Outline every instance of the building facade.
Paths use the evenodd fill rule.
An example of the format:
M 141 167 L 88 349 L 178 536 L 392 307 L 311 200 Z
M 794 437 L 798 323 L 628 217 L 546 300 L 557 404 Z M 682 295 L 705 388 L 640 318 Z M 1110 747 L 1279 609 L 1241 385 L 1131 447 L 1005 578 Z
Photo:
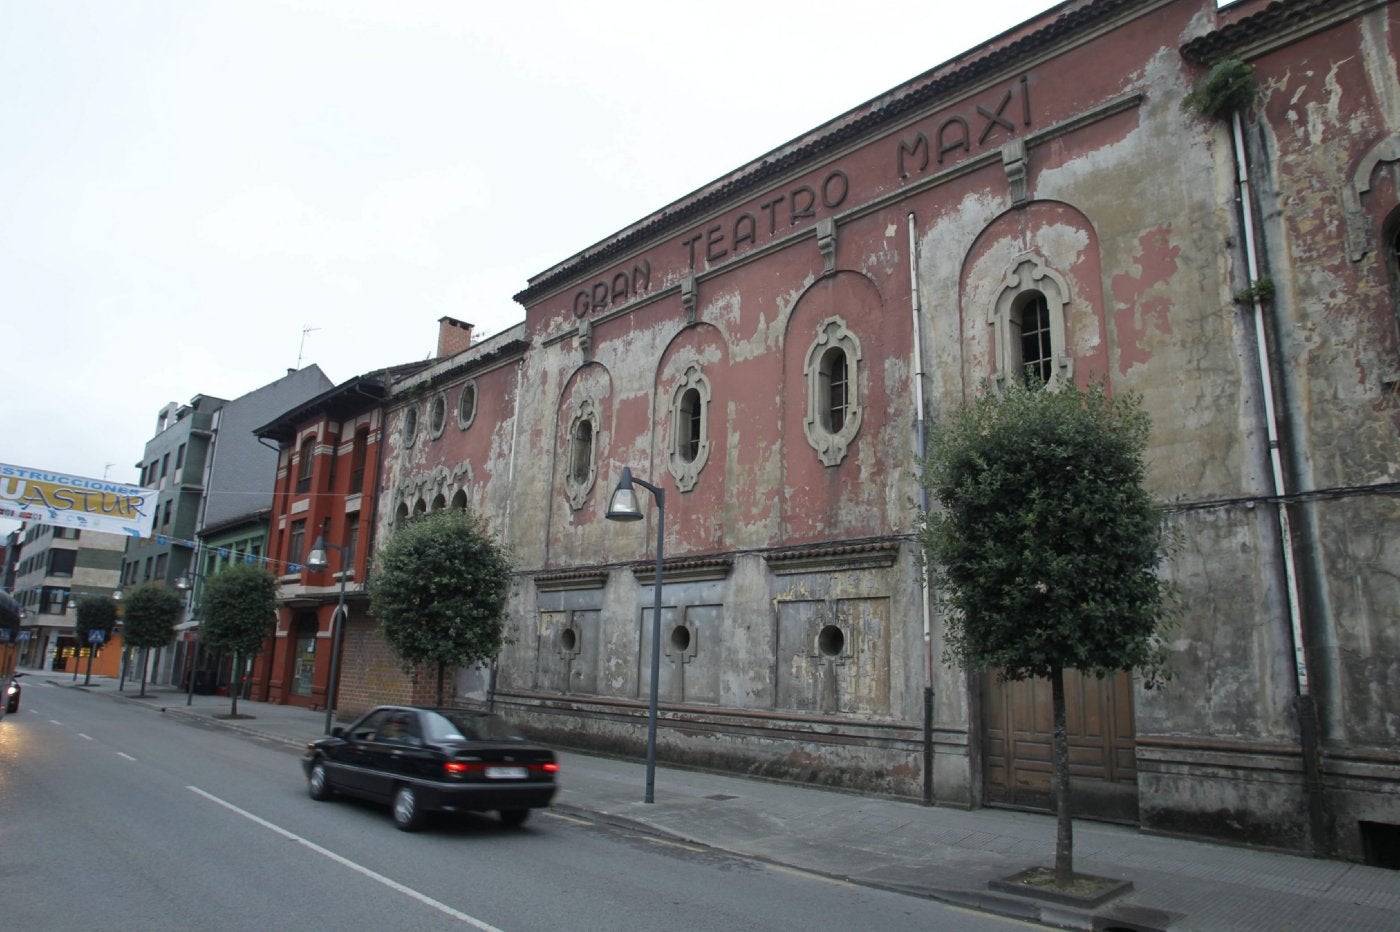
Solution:
M 1127 676 L 1070 686 L 1074 782 L 1082 814 L 1171 831 L 1363 859 L 1400 839 L 1400 613 L 1397 481 L 1400 416 L 1400 200 L 1400 12 L 1382 0 L 1245 0 L 1218 10 L 1213 0 L 1072 0 L 774 150 L 529 280 L 520 344 L 472 373 L 446 358 L 396 389 L 385 424 L 379 536 L 413 513 L 462 502 L 483 513 L 511 548 L 520 571 L 492 700 L 555 741 L 633 752 L 641 747 L 648 691 L 657 509 L 639 526 L 606 523 L 607 501 L 623 466 L 666 491 L 660 678 L 662 759 L 959 805 L 1048 805 L 1049 691 L 947 666 L 937 592 L 926 591 L 915 542 L 922 440 L 967 399 L 1021 377 L 1140 394 L 1153 419 L 1148 480 L 1185 545 L 1165 569 L 1181 587 L 1181 616 L 1170 638 L 1175 680 L 1151 692 Z M 1242 106 L 1207 112 L 1184 103 L 1222 60 L 1247 77 Z M 450 424 L 471 380 L 471 420 Z M 476 695 L 475 673 L 460 673 L 458 696 Z
M 359 642 L 372 627 L 365 614 L 367 570 L 372 553 L 372 523 L 377 497 L 384 402 L 394 386 L 428 364 L 420 362 L 379 370 L 330 388 L 258 426 L 254 432 L 259 439 L 278 444 L 267 553 L 280 578 L 277 629 L 252 670 L 251 699 L 325 709 L 328 698 L 336 614 L 342 590 L 345 594 L 344 643 Z M 305 567 L 306 562 L 317 540 L 327 541 L 328 566 L 322 571 Z M 367 675 L 359 669 L 343 678 L 358 683 Z
M 85 666 L 92 646 L 78 643 L 75 637 L 76 603 L 86 596 L 113 596 L 118 589 L 126 536 L 54 525 L 26 522 L 17 533 L 16 566 L 13 592 L 24 613 L 18 635 L 18 663 L 48 670 L 74 670 Z M 121 650 L 119 635 L 94 654 L 94 671 L 105 673 Z M 95 665 L 102 654 L 108 659 L 100 666 Z
M 160 489 L 151 536 L 128 541 L 122 573 L 122 586 L 132 587 L 150 582 L 197 591 L 200 564 L 200 529 L 256 519 L 259 512 L 270 507 L 277 452 L 260 444 L 252 428 L 332 386 L 317 365 L 287 371 L 284 376 L 231 401 L 197 394 L 188 405 L 169 404 L 159 412 L 156 435 L 147 442 L 142 460 L 137 463 L 142 487 Z M 187 597 L 185 614 L 171 648 L 154 651 L 148 658 L 150 682 L 187 685 L 190 658 L 195 651 L 196 599 Z

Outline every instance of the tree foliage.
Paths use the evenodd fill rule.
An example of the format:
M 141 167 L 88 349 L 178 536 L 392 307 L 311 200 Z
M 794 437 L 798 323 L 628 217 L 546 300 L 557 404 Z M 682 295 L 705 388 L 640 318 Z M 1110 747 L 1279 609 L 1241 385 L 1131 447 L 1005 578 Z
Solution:
M 90 633 L 96 630 L 102 631 L 104 635 L 104 642 L 109 639 L 117 621 L 117 604 L 111 597 L 90 595 L 81 598 L 77 604 L 75 622 L 75 636 L 80 645 L 88 644 Z
M 180 596 L 158 583 L 145 583 L 133 590 L 124 601 L 123 635 L 125 643 L 136 648 L 159 648 L 170 642 L 174 634 L 174 627 L 180 615 L 182 604 Z
M 1120 671 L 1140 670 L 1146 686 L 1157 686 L 1168 674 L 1159 633 L 1169 617 L 1172 587 L 1158 572 L 1170 548 L 1163 517 L 1143 486 L 1145 448 L 1151 425 L 1138 396 L 1108 396 L 1101 385 L 1055 391 L 1012 382 L 1000 398 L 987 393 L 954 415 L 937 436 L 924 464 L 923 483 L 942 508 L 921 517 L 919 533 L 930 575 L 938 581 L 949 608 L 946 633 L 948 659 L 969 670 L 997 670 L 1007 679 L 1047 678 L 1051 686 L 1053 715 L 1053 796 L 1058 814 L 1054 882 L 1067 889 L 1074 877 L 1064 670 L 1075 670 L 1101 677 Z
M 261 650 L 265 639 L 275 632 L 277 580 L 262 567 L 240 563 L 231 565 L 205 579 L 200 593 L 201 637 L 206 645 L 214 649 L 232 651 L 243 657 L 255 654 Z
M 398 529 L 379 552 L 370 587 L 370 613 L 379 620 L 379 631 L 408 673 L 419 664 L 437 664 L 440 702 L 442 673 L 448 666 L 468 666 L 491 660 L 505 642 L 503 612 L 512 573 L 508 556 L 478 515 L 450 508 L 415 519 Z
M 181 613 L 182 603 L 180 596 L 158 583 L 143 583 L 130 593 L 124 603 L 123 637 L 126 645 L 144 650 L 163 647 L 173 639 L 174 627 Z M 143 661 L 142 665 L 141 696 L 145 695 L 147 668 Z
M 927 560 L 952 610 L 948 620 L 950 659 L 968 669 L 997 669 L 1009 680 L 1050 676 L 1056 669 L 1072 669 L 1103 677 L 1121 670 L 1141 670 L 1151 686 L 1167 675 L 1157 631 L 1167 618 L 1171 584 L 1157 573 L 1169 549 L 1162 513 L 1144 488 L 1143 454 L 1151 424 L 1137 396 L 1108 396 L 1100 386 L 1053 391 L 1014 384 L 998 398 L 988 393 L 956 414 L 936 437 L 924 466 L 924 483 L 942 508 L 921 518 L 920 537 Z

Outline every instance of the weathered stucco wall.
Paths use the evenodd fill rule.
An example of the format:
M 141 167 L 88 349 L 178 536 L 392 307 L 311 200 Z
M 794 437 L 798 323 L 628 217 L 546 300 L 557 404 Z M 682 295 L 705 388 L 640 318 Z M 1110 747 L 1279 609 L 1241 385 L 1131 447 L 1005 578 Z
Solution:
M 475 426 L 402 446 L 402 411 L 465 378 L 459 356 L 424 373 L 390 417 L 383 526 L 435 490 L 459 489 L 504 533 L 520 569 L 496 691 L 502 706 L 555 740 L 632 753 L 640 749 L 649 687 L 656 506 L 639 487 L 646 520 L 621 525 L 603 517 L 622 467 L 667 491 L 658 742 L 664 758 L 900 795 L 921 792 L 925 688 L 932 690 L 933 795 L 942 803 L 978 804 L 987 770 L 980 679 L 943 665 L 943 618 L 923 615 L 922 579 L 911 536 L 917 518 L 915 374 L 922 369 L 928 430 L 966 400 L 1020 373 L 1019 301 L 1033 291 L 1047 302 L 1052 384 L 1102 380 L 1111 391 L 1140 393 L 1153 421 L 1147 476 L 1182 543 L 1166 571 L 1181 587 L 1181 618 L 1168 637 L 1176 678 L 1163 689 L 1120 694 L 1142 825 L 1296 848 L 1311 845 L 1308 800 L 1327 800 L 1326 848 L 1359 857 L 1358 819 L 1398 825 L 1400 662 L 1394 489 L 1398 461 L 1396 281 L 1375 247 L 1394 237 L 1400 121 L 1395 4 L 1312 12 L 1308 28 L 1281 28 L 1282 7 L 1173 0 L 1128 4 L 1083 0 L 1008 35 L 822 127 L 531 280 L 520 354 L 476 374 L 482 401 Z M 1249 284 L 1230 127 L 1181 108 L 1201 70 L 1182 49 L 1200 40 L 1249 57 L 1259 71 L 1260 103 L 1243 114 L 1261 262 L 1277 289 L 1260 314 L 1236 296 Z M 1271 466 L 1265 386 L 1278 409 L 1287 493 L 1310 493 L 1289 507 L 1308 667 L 1323 729 L 1325 774 L 1310 784 L 1303 762 L 1289 584 Z M 1354 175 L 1372 153 L 1377 167 L 1360 193 Z M 1267 384 L 1255 357 L 1261 337 L 1269 348 Z M 1372 242 L 1368 260 L 1348 244 Z

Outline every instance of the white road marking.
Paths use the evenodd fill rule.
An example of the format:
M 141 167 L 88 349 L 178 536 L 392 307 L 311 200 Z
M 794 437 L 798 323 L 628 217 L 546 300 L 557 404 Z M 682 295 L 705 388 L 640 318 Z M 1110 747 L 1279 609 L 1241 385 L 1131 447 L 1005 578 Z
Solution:
M 89 741 L 94 740 L 89 736 L 79 732 L 79 737 Z
M 116 752 L 118 756 L 122 757 L 130 761 L 135 761 L 137 759 L 123 752 Z
M 433 908 L 449 916 L 485 932 L 502 932 L 498 928 L 453 908 L 331 851 L 207 792 L 195 786 L 187 786 L 187 789 L 287 839 L 302 845 L 315 852 L 364 876 Z
M 57 725 L 62 725 L 62 722 L 61 722 L 57 720 L 49 719 L 50 723 Z

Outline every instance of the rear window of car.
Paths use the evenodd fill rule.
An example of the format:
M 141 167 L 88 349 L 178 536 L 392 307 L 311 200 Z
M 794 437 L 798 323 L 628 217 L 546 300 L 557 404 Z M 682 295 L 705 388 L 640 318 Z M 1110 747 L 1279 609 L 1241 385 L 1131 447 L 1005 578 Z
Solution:
M 525 740 L 503 717 L 491 714 L 424 712 L 423 721 L 430 740 L 443 741 L 461 740 L 470 741 L 521 741 Z

